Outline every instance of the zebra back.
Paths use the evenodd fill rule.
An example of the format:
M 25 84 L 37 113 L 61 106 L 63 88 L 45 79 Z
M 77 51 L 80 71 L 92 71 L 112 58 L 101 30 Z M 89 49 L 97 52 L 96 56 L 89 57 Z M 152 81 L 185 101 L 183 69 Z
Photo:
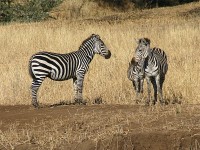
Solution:
M 149 55 L 149 63 L 155 64 L 156 63 L 159 67 L 160 73 L 165 74 L 167 73 L 168 69 L 167 56 L 164 50 L 155 47 L 151 49 L 151 53 Z

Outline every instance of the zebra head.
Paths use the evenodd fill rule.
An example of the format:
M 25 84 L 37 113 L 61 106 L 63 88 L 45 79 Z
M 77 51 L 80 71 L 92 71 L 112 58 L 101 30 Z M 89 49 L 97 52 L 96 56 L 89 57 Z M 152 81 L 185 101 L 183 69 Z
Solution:
M 136 59 L 137 62 L 144 60 L 148 55 L 150 50 L 150 39 L 146 38 L 142 38 L 137 40 L 136 41 L 138 45 L 135 51 Z
M 111 53 L 109 49 L 108 51 L 108 49 L 102 40 L 101 40 L 99 35 L 92 34 L 92 37 L 94 41 L 94 51 L 95 53 L 100 55 L 106 59 L 109 59 L 111 57 Z
M 133 80 L 131 81 L 136 80 L 134 81 L 141 79 L 145 78 L 144 77 L 144 74 L 142 72 L 142 67 L 140 63 L 141 62 L 137 62 L 136 63 L 135 58 L 134 56 L 129 64 L 128 72 L 128 76 L 129 80 Z

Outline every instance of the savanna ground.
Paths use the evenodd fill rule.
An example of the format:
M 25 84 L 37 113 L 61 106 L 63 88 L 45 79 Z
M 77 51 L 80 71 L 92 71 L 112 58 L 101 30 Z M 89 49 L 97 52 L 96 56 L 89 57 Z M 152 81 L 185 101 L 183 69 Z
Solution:
M 109 10 L 103 15 L 99 15 L 99 11 L 93 11 L 91 16 L 87 18 L 83 15 L 75 19 L 71 19 L 63 12 L 59 13 L 56 9 L 52 14 L 57 20 L 35 23 L 13 23 L 0 26 L 0 48 L 1 52 L 0 59 L 0 66 L 1 70 L 0 77 L 1 82 L 0 87 L 0 149 L 87 149 L 111 149 L 115 150 L 128 149 L 150 149 L 154 150 L 173 149 L 190 149 L 195 150 L 200 149 L 200 96 L 199 92 L 200 86 L 200 58 L 199 44 L 200 38 L 200 2 L 180 6 L 138 11 L 130 11 L 126 13 L 116 12 Z M 39 91 L 39 101 L 44 108 L 36 110 L 32 108 L 30 91 L 31 79 L 28 72 L 28 62 L 31 55 L 39 51 L 48 51 L 60 53 L 65 53 L 77 50 L 83 40 L 93 33 L 99 34 L 112 53 L 111 59 L 105 60 L 100 55 L 95 57 L 85 78 L 84 85 L 84 98 L 88 102 L 86 106 L 68 105 L 55 105 L 63 102 L 70 103 L 73 98 L 73 92 L 72 81 L 57 82 L 46 79 L 43 83 Z M 155 46 L 164 49 L 168 56 L 169 68 L 163 90 L 165 99 L 168 105 L 164 106 L 144 106 L 143 102 L 146 98 L 146 93 L 141 97 L 142 101 L 139 105 L 135 105 L 135 95 L 131 83 L 127 78 L 127 70 L 129 62 L 133 56 L 136 45 L 135 38 L 146 37 L 151 38 L 151 47 Z M 103 100 L 101 105 L 94 104 L 95 100 Z
M 41 149 L 81 150 L 102 150 L 106 149 L 119 150 L 173 150 L 196 150 L 200 149 L 200 105 L 170 105 L 162 107 L 158 106 L 154 107 L 150 107 L 138 105 L 110 105 L 100 105 L 78 106 L 76 105 L 52 107 L 45 107 L 36 111 L 30 106 L 0 106 L 0 112 L 1 116 L 0 123 L 1 133 L 0 140 L 0 149 L 14 149 L 18 150 Z

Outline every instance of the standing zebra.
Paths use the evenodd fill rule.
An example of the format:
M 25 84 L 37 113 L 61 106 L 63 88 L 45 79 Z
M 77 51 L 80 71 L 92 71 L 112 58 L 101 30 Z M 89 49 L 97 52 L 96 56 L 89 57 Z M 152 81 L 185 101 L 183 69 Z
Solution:
M 141 68 L 141 73 L 146 75 L 145 76 L 147 81 L 148 89 L 148 97 L 147 104 L 149 104 L 150 100 L 150 95 L 151 91 L 150 86 L 150 81 L 153 85 L 154 91 L 154 99 L 153 104 L 156 104 L 157 100 L 157 94 L 159 95 L 160 103 L 164 103 L 163 99 L 162 90 L 163 85 L 168 68 L 167 59 L 167 57 L 164 51 L 159 48 L 150 48 L 150 40 L 147 38 L 142 38 L 137 41 L 137 43 L 138 45 L 135 51 L 136 56 L 136 60 Z
M 103 41 L 101 40 L 99 35 L 92 34 L 90 37 L 83 41 L 81 45 L 78 50 L 70 53 L 65 54 L 61 54 L 48 52 L 41 52 L 34 54 L 31 58 L 29 62 L 29 71 L 32 78 L 33 79 L 31 88 L 32 90 L 32 105 L 35 107 L 39 107 L 39 105 L 37 99 L 37 92 L 40 86 L 45 78 L 48 77 L 53 80 L 60 81 L 71 79 L 73 79 L 74 88 L 75 96 L 75 102 L 82 103 L 82 93 L 84 77 L 89 68 L 89 65 L 93 58 L 95 54 L 98 54 L 102 56 L 106 59 L 108 59 L 111 57 L 111 53 L 107 48 Z
M 129 64 L 129 67 L 127 72 L 127 76 L 130 81 L 131 79 L 134 88 L 136 92 L 136 104 L 138 101 L 138 95 L 139 93 L 143 93 L 143 87 L 144 75 L 141 70 L 142 69 L 140 64 L 137 61 L 136 63 L 134 56 Z

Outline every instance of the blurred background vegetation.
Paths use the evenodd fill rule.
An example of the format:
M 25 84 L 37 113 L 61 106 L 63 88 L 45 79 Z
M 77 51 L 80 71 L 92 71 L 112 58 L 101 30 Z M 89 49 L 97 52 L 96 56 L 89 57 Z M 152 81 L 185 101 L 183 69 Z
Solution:
M 56 7 L 62 3 L 65 2 L 65 8 L 70 7 L 71 15 L 72 13 L 71 17 L 76 17 L 83 14 L 81 14 L 81 9 L 82 9 L 84 5 L 89 5 L 87 4 L 93 3 L 92 8 L 96 9 L 96 7 L 93 7 L 95 2 L 95 6 L 106 9 L 110 9 L 116 11 L 130 11 L 141 9 L 149 9 L 157 7 L 173 6 L 191 2 L 198 1 L 200 0 L 75 0 L 77 1 L 71 0 L 67 1 L 63 0 L 1 0 L 0 3 L 0 22 L 10 22 L 14 21 L 21 22 L 28 22 L 45 20 L 53 16 L 49 15 L 52 9 Z M 78 6 L 77 7 L 70 5 L 75 2 Z
M 63 1 L 61 0 L 34 0 L 20 1 L 16 2 L 15 0 L 1 0 L 0 3 L 0 21 L 3 22 L 9 22 L 14 21 L 25 22 L 38 21 L 47 19 L 49 17 L 48 12 L 52 10 L 51 9 L 58 5 Z

